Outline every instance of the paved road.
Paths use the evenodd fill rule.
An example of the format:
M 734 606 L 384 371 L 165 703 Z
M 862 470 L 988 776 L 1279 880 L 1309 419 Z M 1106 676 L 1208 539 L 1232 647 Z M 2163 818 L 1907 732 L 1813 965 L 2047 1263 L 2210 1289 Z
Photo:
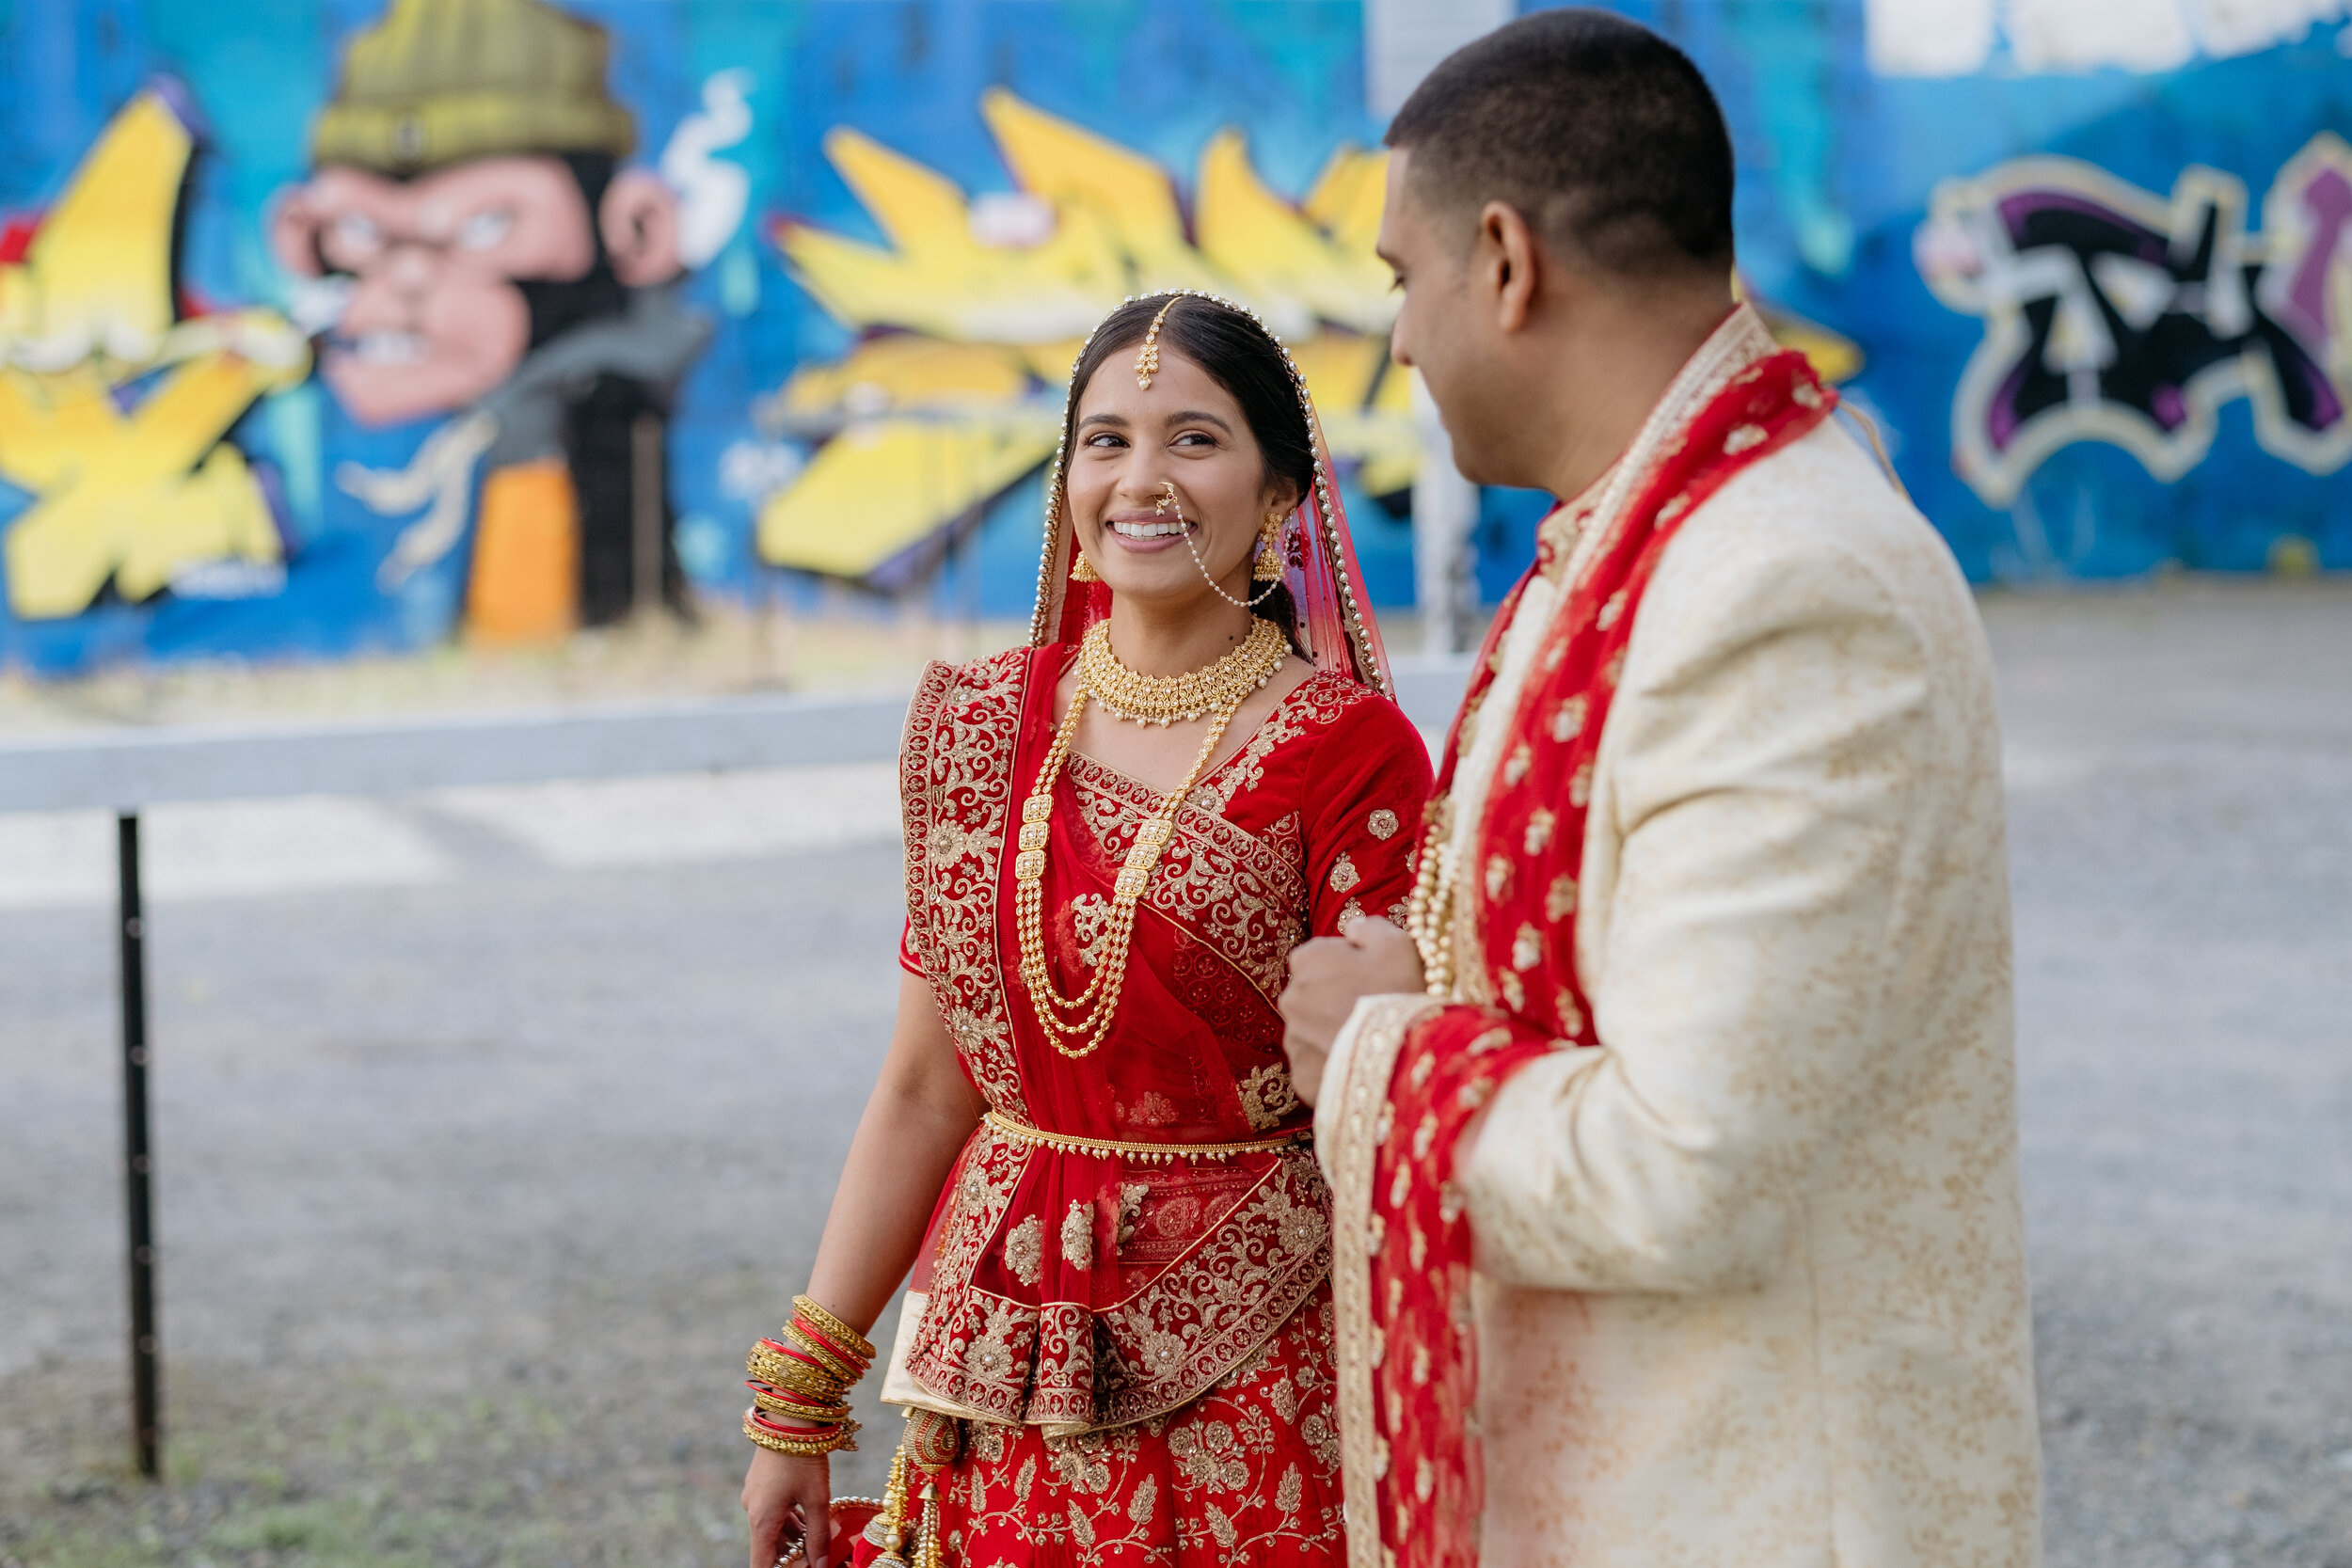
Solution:
M 898 896 L 886 770 L 471 792 L 387 804 L 192 808 L 156 821 L 155 976 L 165 1314 L 179 1485 L 151 1497 L 120 1482 L 119 1226 L 104 824 L 89 818 L 0 819 L 0 1568 L 11 1560 L 596 1561 L 732 1562 L 734 1364 L 798 1281 L 888 1019 Z M 2077 599 L 1988 600 L 2010 730 L 2026 1147 L 2056 1565 L 2352 1565 L 2352 591 L 2244 584 Z M 845 1461 L 844 1481 L 873 1488 L 877 1453 Z

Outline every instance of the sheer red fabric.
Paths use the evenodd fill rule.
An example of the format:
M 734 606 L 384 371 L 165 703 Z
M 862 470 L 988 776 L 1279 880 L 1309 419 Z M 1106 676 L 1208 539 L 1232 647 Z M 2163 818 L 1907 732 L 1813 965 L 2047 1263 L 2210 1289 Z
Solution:
M 1738 470 L 1812 430 L 1836 403 L 1799 354 L 1782 351 L 1743 370 L 1698 412 L 1680 439 L 1646 475 L 1569 588 L 1515 715 L 1486 715 L 1520 737 L 1486 806 L 1475 854 L 1486 951 L 1456 955 L 1456 965 L 1483 964 L 1503 1007 L 1445 1006 L 1411 1028 L 1396 1056 L 1374 1170 L 1369 1302 L 1375 1333 L 1374 1396 L 1380 1544 L 1392 1550 L 1395 1568 L 1471 1568 L 1484 1492 L 1474 1431 L 1476 1345 L 1468 1292 L 1472 1238 L 1452 1176 L 1459 1133 L 1509 1073 L 1548 1051 L 1597 1044 L 1574 958 L 1573 921 L 1592 768 L 1642 594 L 1677 526 Z M 1499 619 L 1463 711 L 1473 711 L 1490 687 L 1507 612 Z M 1440 775 L 1440 791 L 1451 789 L 1460 726 Z

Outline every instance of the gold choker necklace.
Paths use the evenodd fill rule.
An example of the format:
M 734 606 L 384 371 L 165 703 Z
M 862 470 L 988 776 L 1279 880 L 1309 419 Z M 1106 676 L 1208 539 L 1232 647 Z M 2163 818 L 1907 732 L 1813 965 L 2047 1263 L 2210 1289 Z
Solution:
M 1205 667 L 1175 676 L 1158 677 L 1142 674 L 1120 662 L 1111 646 L 1108 622 L 1098 623 L 1084 638 L 1078 657 L 1081 686 L 1111 717 L 1141 724 L 1169 725 L 1235 706 L 1271 680 L 1291 651 L 1286 637 L 1272 621 L 1254 617 L 1251 631 L 1240 645 Z

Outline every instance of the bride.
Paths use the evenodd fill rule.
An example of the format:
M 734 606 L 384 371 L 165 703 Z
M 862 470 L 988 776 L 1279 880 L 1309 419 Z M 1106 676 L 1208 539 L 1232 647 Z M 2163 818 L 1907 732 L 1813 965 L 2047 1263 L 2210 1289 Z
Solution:
M 1292 946 L 1368 915 L 1401 921 L 1430 769 L 1422 739 L 1393 703 L 1312 405 L 1283 345 L 1240 307 L 1189 292 L 1131 300 L 1097 326 L 1075 364 L 1054 478 L 1031 646 L 927 673 L 909 716 L 901 760 L 909 913 L 897 1028 L 841 1176 L 808 1286 L 787 1327 L 751 1352 L 750 1561 L 1030 1564 L 1338 1564 L 1344 1559 L 1330 1303 L 1328 1198 L 1310 1148 L 1311 1117 L 1287 1079 L 1277 1004 Z M 877 1354 L 864 1337 L 914 1271 L 882 1397 L 909 1410 L 886 1510 L 853 1539 L 832 1539 L 827 1454 L 849 1441 L 848 1390 Z

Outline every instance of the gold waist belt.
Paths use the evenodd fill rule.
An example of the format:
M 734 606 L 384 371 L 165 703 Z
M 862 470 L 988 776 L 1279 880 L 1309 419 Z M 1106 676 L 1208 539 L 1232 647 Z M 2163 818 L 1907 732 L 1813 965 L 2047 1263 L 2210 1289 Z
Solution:
M 1122 1158 L 1155 1164 L 1168 1164 L 1179 1160 L 1197 1163 L 1202 1160 L 1219 1161 L 1245 1154 L 1280 1151 L 1309 1146 L 1313 1136 L 1310 1127 L 1261 1139 L 1243 1142 L 1199 1144 L 1127 1142 L 1083 1138 L 1039 1130 L 991 1110 L 985 1114 L 984 1122 L 1010 1141 L 1106 1158 Z

